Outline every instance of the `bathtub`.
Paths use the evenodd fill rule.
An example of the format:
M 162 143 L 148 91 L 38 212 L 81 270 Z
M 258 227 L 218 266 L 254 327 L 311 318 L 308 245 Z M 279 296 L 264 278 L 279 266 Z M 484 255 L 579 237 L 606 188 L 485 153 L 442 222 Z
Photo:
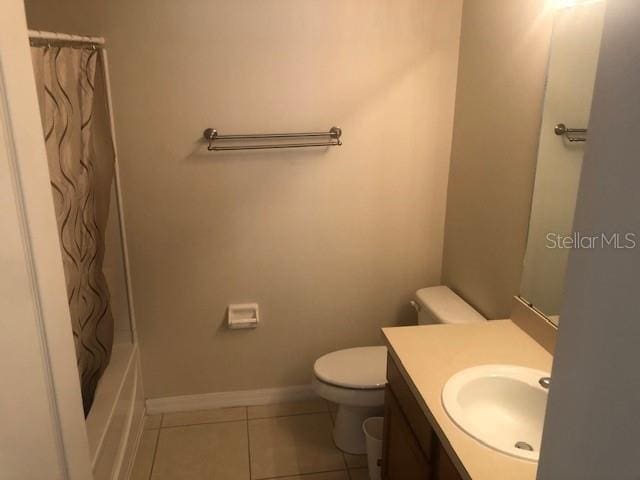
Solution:
M 86 420 L 86 428 L 90 453 L 95 480 L 124 480 L 128 479 L 143 429 L 144 413 L 144 396 L 141 377 L 139 355 L 137 344 L 123 343 L 113 345 L 111 360 L 98 385 L 93 405 Z

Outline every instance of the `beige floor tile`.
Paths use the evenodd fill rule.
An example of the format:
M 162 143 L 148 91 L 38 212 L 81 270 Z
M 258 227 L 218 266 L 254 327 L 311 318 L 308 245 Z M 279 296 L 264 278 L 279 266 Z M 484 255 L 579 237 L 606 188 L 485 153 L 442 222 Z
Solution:
M 152 429 L 156 429 L 160 428 L 161 424 L 162 417 L 161 413 L 156 415 L 146 415 L 144 419 L 144 429 L 147 430 Z
M 141 442 L 138 448 L 131 473 L 130 480 L 149 480 L 153 463 L 159 431 L 160 430 L 146 430 L 143 432 Z
M 186 412 L 182 412 L 168 413 L 164 414 L 162 421 L 162 427 L 195 425 L 200 424 L 244 420 L 246 419 L 246 407 L 233 407 L 231 408 L 226 408 Z
M 365 467 L 364 469 L 355 469 L 349 470 L 350 480 L 370 480 L 369 473 L 368 475 L 368 471 Z
M 358 468 L 367 466 L 367 455 L 356 455 L 344 453 L 345 461 L 348 468 Z
M 336 472 L 327 472 L 298 476 L 278 477 L 278 480 L 349 480 L 348 471 L 338 471 Z
M 286 476 L 345 469 L 342 453 L 334 446 L 332 438 L 332 423 L 328 413 L 318 413 L 305 415 L 249 420 L 250 450 L 252 479 L 261 479 L 280 476 Z
M 318 398 L 304 401 L 266 405 L 252 406 L 248 407 L 248 418 L 250 419 L 265 418 L 283 416 L 305 414 L 312 413 L 327 412 L 328 408 L 327 403 L 322 399 Z
M 178 427 L 162 429 L 159 438 L 151 480 L 248 480 L 250 476 L 249 471 L 247 428 L 245 421 L 239 421 Z

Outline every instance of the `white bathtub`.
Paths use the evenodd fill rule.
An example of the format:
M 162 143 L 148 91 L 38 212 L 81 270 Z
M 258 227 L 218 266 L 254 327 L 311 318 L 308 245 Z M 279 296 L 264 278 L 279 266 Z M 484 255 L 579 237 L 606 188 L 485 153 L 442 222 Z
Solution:
M 110 363 L 99 383 L 91 410 L 86 420 L 87 435 L 94 474 L 94 480 L 128 480 L 134 456 L 143 430 L 144 410 L 144 394 L 142 386 L 138 348 L 135 343 L 114 344 Z

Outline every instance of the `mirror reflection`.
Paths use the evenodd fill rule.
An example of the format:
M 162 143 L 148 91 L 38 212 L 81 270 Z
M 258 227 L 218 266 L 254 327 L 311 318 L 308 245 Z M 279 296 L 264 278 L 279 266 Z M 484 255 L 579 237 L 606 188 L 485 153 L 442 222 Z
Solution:
M 572 230 L 575 205 L 584 151 L 588 144 L 588 124 L 602 30 L 605 1 L 578 4 L 557 10 L 554 23 L 540 133 L 535 180 L 528 237 L 521 288 L 521 296 L 525 301 L 544 314 L 557 325 L 559 318 L 567 260 L 573 239 Z

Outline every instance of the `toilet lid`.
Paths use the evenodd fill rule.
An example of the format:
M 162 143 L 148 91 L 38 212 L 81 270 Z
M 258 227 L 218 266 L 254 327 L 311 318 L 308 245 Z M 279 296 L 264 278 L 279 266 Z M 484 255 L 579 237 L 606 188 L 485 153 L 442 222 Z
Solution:
M 314 363 L 314 372 L 317 378 L 326 383 L 346 388 L 361 389 L 376 389 L 383 388 L 386 383 L 386 365 L 387 349 L 383 345 L 373 347 L 363 347 L 351 348 L 332 352 L 321 357 Z

